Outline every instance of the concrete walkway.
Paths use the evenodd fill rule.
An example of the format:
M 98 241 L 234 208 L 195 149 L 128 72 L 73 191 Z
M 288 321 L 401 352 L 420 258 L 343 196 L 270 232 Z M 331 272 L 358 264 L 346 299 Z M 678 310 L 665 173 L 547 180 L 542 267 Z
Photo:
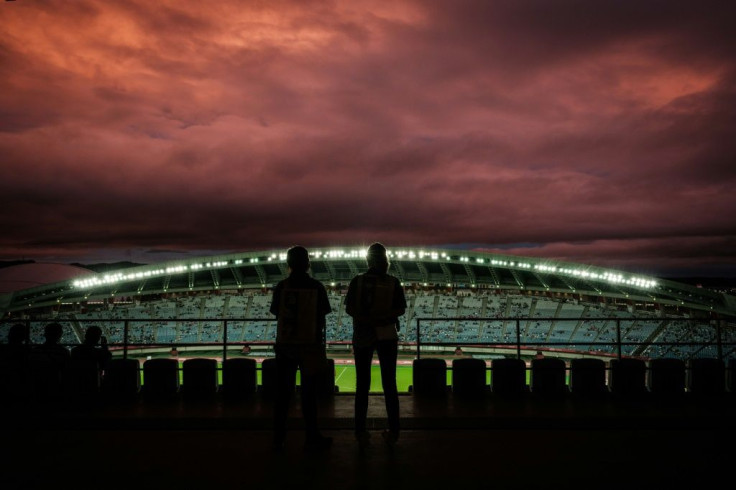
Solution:
M 0 460 L 3 489 L 70 485 L 74 488 L 117 489 L 312 488 L 319 489 L 460 488 L 661 488 L 696 483 L 700 489 L 730 484 L 735 451 L 733 441 L 736 434 L 736 397 L 730 394 L 714 399 L 579 399 L 575 398 L 543 399 L 528 395 L 513 400 L 487 396 L 479 400 L 460 400 L 451 395 L 438 399 L 423 399 L 410 395 L 401 396 L 402 437 L 394 448 L 384 445 L 379 432 L 386 424 L 382 395 L 371 396 L 369 414 L 373 445 L 362 453 L 353 439 L 353 395 L 340 393 L 321 402 L 320 417 L 325 433 L 334 437 L 333 448 L 322 454 L 304 453 L 300 416 L 295 399 L 285 453 L 271 452 L 271 401 L 259 396 L 235 403 L 222 400 L 150 402 L 140 400 L 124 404 L 101 403 L 90 407 L 62 404 L 6 409 L 3 440 L 7 456 Z

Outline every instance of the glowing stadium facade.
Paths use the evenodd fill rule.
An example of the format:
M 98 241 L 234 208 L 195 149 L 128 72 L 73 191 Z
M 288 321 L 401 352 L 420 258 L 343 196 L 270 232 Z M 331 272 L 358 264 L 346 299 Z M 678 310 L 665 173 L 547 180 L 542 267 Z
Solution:
M 736 299 L 730 295 L 675 282 L 592 266 L 543 259 L 444 249 L 389 248 L 393 272 L 406 286 L 418 288 L 497 290 L 564 298 L 580 298 L 588 301 L 619 302 L 635 305 L 688 311 L 700 314 L 733 316 L 736 311 Z M 92 273 L 74 280 L 55 283 L 14 292 L 6 297 L 0 306 L 8 314 L 96 301 L 183 292 L 253 289 L 268 289 L 287 274 L 285 250 L 268 250 L 206 257 L 141 266 L 103 274 Z M 358 273 L 365 270 L 365 247 L 339 248 L 311 248 L 312 275 L 330 287 L 342 288 Z

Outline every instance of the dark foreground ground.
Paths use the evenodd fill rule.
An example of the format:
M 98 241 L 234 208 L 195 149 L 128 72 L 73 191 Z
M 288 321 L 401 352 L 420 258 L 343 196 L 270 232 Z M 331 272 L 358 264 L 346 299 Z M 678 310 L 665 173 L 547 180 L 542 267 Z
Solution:
M 3 455 L 0 460 L 1 489 L 81 488 L 110 489 L 247 489 L 302 488 L 328 489 L 455 488 L 634 488 L 657 489 L 695 485 L 699 488 L 727 488 L 733 485 L 736 425 L 736 393 L 705 399 L 612 399 L 539 399 L 530 395 L 512 399 L 496 399 L 490 394 L 477 401 L 454 398 L 422 399 L 410 394 L 401 396 L 403 434 L 394 448 L 384 445 L 379 432 L 386 425 L 382 395 L 372 395 L 369 416 L 373 432 L 372 445 L 362 453 L 353 439 L 353 395 L 340 393 L 322 402 L 321 419 L 325 434 L 335 437 L 333 448 L 321 455 L 303 452 L 300 414 L 295 401 L 285 453 L 271 452 L 271 401 L 260 396 L 245 401 L 189 401 L 180 399 L 164 402 L 99 403 L 91 407 L 68 404 L 26 405 L 4 410 Z

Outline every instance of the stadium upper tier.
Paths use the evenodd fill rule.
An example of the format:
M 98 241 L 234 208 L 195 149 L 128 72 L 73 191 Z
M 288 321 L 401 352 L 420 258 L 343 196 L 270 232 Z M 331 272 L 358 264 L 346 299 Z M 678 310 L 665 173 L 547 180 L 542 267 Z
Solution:
M 550 295 L 591 299 L 596 298 L 645 303 L 732 316 L 736 310 L 736 297 L 671 281 L 593 266 L 545 259 L 446 249 L 389 248 L 391 271 L 408 287 L 432 287 L 492 289 L 525 293 L 543 292 Z M 86 302 L 180 292 L 270 288 L 287 275 L 286 250 L 269 250 L 195 258 L 134 267 L 106 273 L 94 273 L 71 280 L 53 283 L 12 292 L 0 301 L 0 306 L 5 314 Z M 347 248 L 311 248 L 312 275 L 329 287 L 342 288 L 357 274 L 366 269 L 365 257 L 366 247 Z

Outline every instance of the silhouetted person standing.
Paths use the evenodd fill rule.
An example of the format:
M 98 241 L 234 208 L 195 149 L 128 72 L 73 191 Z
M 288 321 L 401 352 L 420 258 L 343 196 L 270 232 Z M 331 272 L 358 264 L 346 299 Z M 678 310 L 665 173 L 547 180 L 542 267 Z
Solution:
M 88 360 L 96 361 L 101 375 L 103 373 L 112 357 L 112 353 L 108 350 L 107 340 L 100 327 L 96 325 L 92 325 L 86 329 L 83 342 L 79 345 L 72 348 L 71 355 L 71 359 Z
M 366 429 L 368 398 L 371 381 L 371 368 L 374 351 L 378 354 L 389 427 L 382 435 L 387 443 L 394 444 L 399 439 L 399 403 L 396 379 L 396 371 L 398 348 L 399 317 L 405 313 L 406 303 L 403 287 L 397 278 L 387 273 L 390 265 L 386 249 L 382 244 L 375 242 L 368 248 L 367 259 L 368 271 L 357 276 L 350 282 L 346 298 L 346 311 L 353 319 L 353 347 L 356 375 L 355 418 L 356 437 L 361 447 L 366 447 L 370 436 Z
M 309 275 L 310 263 L 308 252 L 303 246 L 294 246 L 287 251 L 288 277 L 277 284 L 274 290 L 270 310 L 277 318 L 277 334 L 275 349 L 277 386 L 274 410 L 274 450 L 283 450 L 286 434 L 286 424 L 289 407 L 295 388 L 297 368 L 301 374 L 301 408 L 306 430 L 305 446 L 306 450 L 320 450 L 328 448 L 332 442 L 332 438 L 323 436 L 318 428 L 317 419 L 317 377 L 327 366 L 325 342 L 326 315 L 332 311 L 324 285 Z

